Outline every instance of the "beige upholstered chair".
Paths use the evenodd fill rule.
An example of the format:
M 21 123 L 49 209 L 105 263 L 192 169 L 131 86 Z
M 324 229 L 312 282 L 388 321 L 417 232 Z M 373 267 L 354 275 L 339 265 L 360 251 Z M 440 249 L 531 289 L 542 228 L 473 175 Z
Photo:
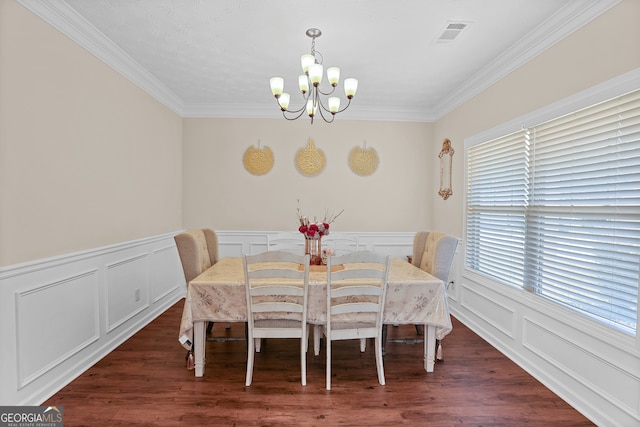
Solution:
M 250 386 L 252 382 L 255 353 L 255 343 L 262 338 L 296 338 L 300 340 L 301 385 L 306 386 L 306 355 L 308 339 L 307 308 L 310 261 L 309 255 L 299 255 L 284 251 L 269 251 L 256 255 L 245 255 L 243 259 L 247 306 L 248 326 L 248 346 L 246 380 L 245 385 Z M 299 265 L 305 267 L 300 270 Z
M 187 285 L 192 280 L 207 269 L 218 262 L 219 258 L 218 251 L 218 239 L 216 233 L 210 229 L 194 229 L 178 234 L 174 238 L 179 254 L 184 274 L 185 280 Z M 211 332 L 213 326 L 213 322 L 209 322 L 207 328 L 207 332 Z
M 440 279 L 444 282 L 445 286 L 448 284 L 450 270 L 457 246 L 458 242 L 457 238 L 443 233 L 437 232 L 419 231 L 414 237 L 412 264 Z M 421 334 L 420 326 L 416 325 L 417 332 Z
M 218 252 L 218 239 L 216 233 L 210 229 L 194 229 L 179 234 L 174 237 L 181 261 L 185 278 L 187 284 L 204 271 L 219 261 Z
M 385 386 L 385 381 L 382 354 L 382 315 L 388 282 L 390 256 L 366 251 L 359 251 L 340 256 L 329 257 L 327 267 L 327 296 L 326 325 L 320 325 L 320 330 L 326 338 L 326 389 L 331 390 L 331 355 L 332 341 L 338 340 L 374 338 L 376 362 L 379 383 Z M 344 264 L 345 268 L 332 271 L 332 265 Z M 320 336 L 314 336 L 315 346 Z
M 452 262 L 455 254 L 458 242 L 457 238 L 443 233 L 431 231 L 419 231 L 414 237 L 413 245 L 412 264 L 440 279 L 447 285 Z M 416 332 L 420 335 L 422 335 L 421 325 L 415 324 Z M 384 341 L 386 344 L 387 328 L 387 324 L 383 329 Z
M 458 243 L 458 238 L 438 232 L 420 231 L 414 236 L 412 264 L 433 275 L 444 281 L 446 286 L 449 274 Z

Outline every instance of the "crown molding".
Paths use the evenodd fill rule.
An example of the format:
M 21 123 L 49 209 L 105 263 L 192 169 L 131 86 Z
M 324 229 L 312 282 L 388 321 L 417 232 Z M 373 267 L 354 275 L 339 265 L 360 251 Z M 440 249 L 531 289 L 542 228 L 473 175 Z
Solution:
M 430 111 L 417 109 L 378 107 L 361 108 L 341 114 L 344 119 L 353 120 L 405 121 L 432 122 L 439 119 L 497 82 L 538 55 L 622 1 L 623 0 L 585 0 L 584 2 L 567 4 L 552 17 L 534 30 L 469 79 L 445 100 Z M 281 117 L 279 113 L 263 105 L 221 106 L 205 104 L 187 104 L 173 92 L 72 8 L 65 1 L 46 2 L 35 0 L 16 0 L 22 5 L 58 30 L 180 116 L 185 117 L 229 118 L 274 118 Z
M 174 93 L 130 56 L 66 3 L 62 1 L 16 0 L 24 7 L 48 23 L 126 78 L 177 114 L 182 115 L 184 108 L 184 102 Z
M 565 38 L 622 1 L 623 0 L 586 0 L 581 4 L 571 3 L 566 5 L 551 18 L 547 20 L 477 73 L 462 85 L 443 102 L 436 106 L 430 115 L 437 120 L 496 83 L 540 54 Z

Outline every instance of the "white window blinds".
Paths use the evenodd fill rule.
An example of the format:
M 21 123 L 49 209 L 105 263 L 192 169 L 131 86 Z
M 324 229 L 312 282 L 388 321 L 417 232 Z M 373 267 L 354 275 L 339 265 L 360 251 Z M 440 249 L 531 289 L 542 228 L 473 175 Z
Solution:
M 474 269 L 513 285 L 521 286 L 523 282 L 524 266 L 524 250 L 526 227 L 526 209 L 528 202 L 528 183 L 529 145 L 526 131 L 522 131 L 470 148 L 467 153 L 467 265 Z
M 469 148 L 467 155 L 468 178 L 467 187 L 467 266 L 513 285 L 517 285 L 632 334 L 636 333 L 640 252 L 640 90 L 544 123 L 522 132 Z M 505 152 L 522 152 L 521 156 L 504 158 Z M 509 161 L 514 169 L 507 173 L 502 161 Z

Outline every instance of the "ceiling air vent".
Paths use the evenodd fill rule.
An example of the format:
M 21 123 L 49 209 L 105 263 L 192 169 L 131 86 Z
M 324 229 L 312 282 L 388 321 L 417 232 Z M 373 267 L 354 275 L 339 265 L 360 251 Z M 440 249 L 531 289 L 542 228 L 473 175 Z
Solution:
M 436 40 L 436 43 L 448 43 L 453 42 L 468 25 L 468 23 L 460 22 L 448 22 L 447 24 Z

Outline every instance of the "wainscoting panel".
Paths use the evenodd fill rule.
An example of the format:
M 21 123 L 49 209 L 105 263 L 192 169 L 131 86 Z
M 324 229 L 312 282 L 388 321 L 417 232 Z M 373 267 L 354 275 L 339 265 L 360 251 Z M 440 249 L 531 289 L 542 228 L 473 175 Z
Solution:
M 493 328 L 499 331 L 507 337 L 514 339 L 515 311 L 506 306 L 504 297 L 500 298 L 499 294 L 488 292 L 481 293 L 476 291 L 476 288 L 463 284 L 460 287 L 460 304 L 468 310 L 484 320 Z
M 22 388 L 59 364 L 99 339 L 98 278 L 97 270 L 93 270 L 54 282 L 16 293 L 16 315 L 18 378 L 18 388 Z M 74 313 L 70 317 L 65 313 Z
M 523 345 L 542 359 L 552 364 L 562 372 L 608 400 L 612 403 L 619 406 L 629 413 L 638 413 L 638 402 L 636 398 L 640 393 L 640 379 L 631 372 L 622 369 L 611 361 L 605 359 L 583 347 L 578 346 L 568 337 L 563 336 L 548 327 L 537 323 L 533 320 L 525 317 L 523 323 Z M 589 373 L 586 377 L 582 371 Z
M 640 338 L 617 331 L 573 311 L 533 294 L 478 275 L 464 268 L 464 263 L 461 258 L 460 271 L 454 281 L 458 299 L 449 298 L 449 305 L 453 315 L 599 426 L 640 426 Z M 464 255 L 464 247 L 459 250 Z
M 173 242 L 172 244 L 153 251 L 151 258 L 151 282 L 155 285 L 149 289 L 150 293 L 151 303 L 155 304 L 169 295 L 176 292 L 184 292 L 184 280 L 176 246 Z
M 185 296 L 184 277 L 173 237 L 177 232 L 165 234 L 61 256 L 0 268 L 0 405 L 39 405 L 179 300 Z M 177 330 L 175 351 L 184 351 L 178 341 Z
M 107 316 L 106 320 L 107 332 L 110 332 L 149 306 L 149 265 L 148 254 L 141 254 L 106 266 L 106 282 L 107 296 L 106 300 L 107 310 Z
M 407 256 L 413 255 L 413 240 L 415 232 L 408 233 L 363 233 L 358 235 L 358 249 L 389 254 L 391 257 L 400 258 L 407 260 Z

